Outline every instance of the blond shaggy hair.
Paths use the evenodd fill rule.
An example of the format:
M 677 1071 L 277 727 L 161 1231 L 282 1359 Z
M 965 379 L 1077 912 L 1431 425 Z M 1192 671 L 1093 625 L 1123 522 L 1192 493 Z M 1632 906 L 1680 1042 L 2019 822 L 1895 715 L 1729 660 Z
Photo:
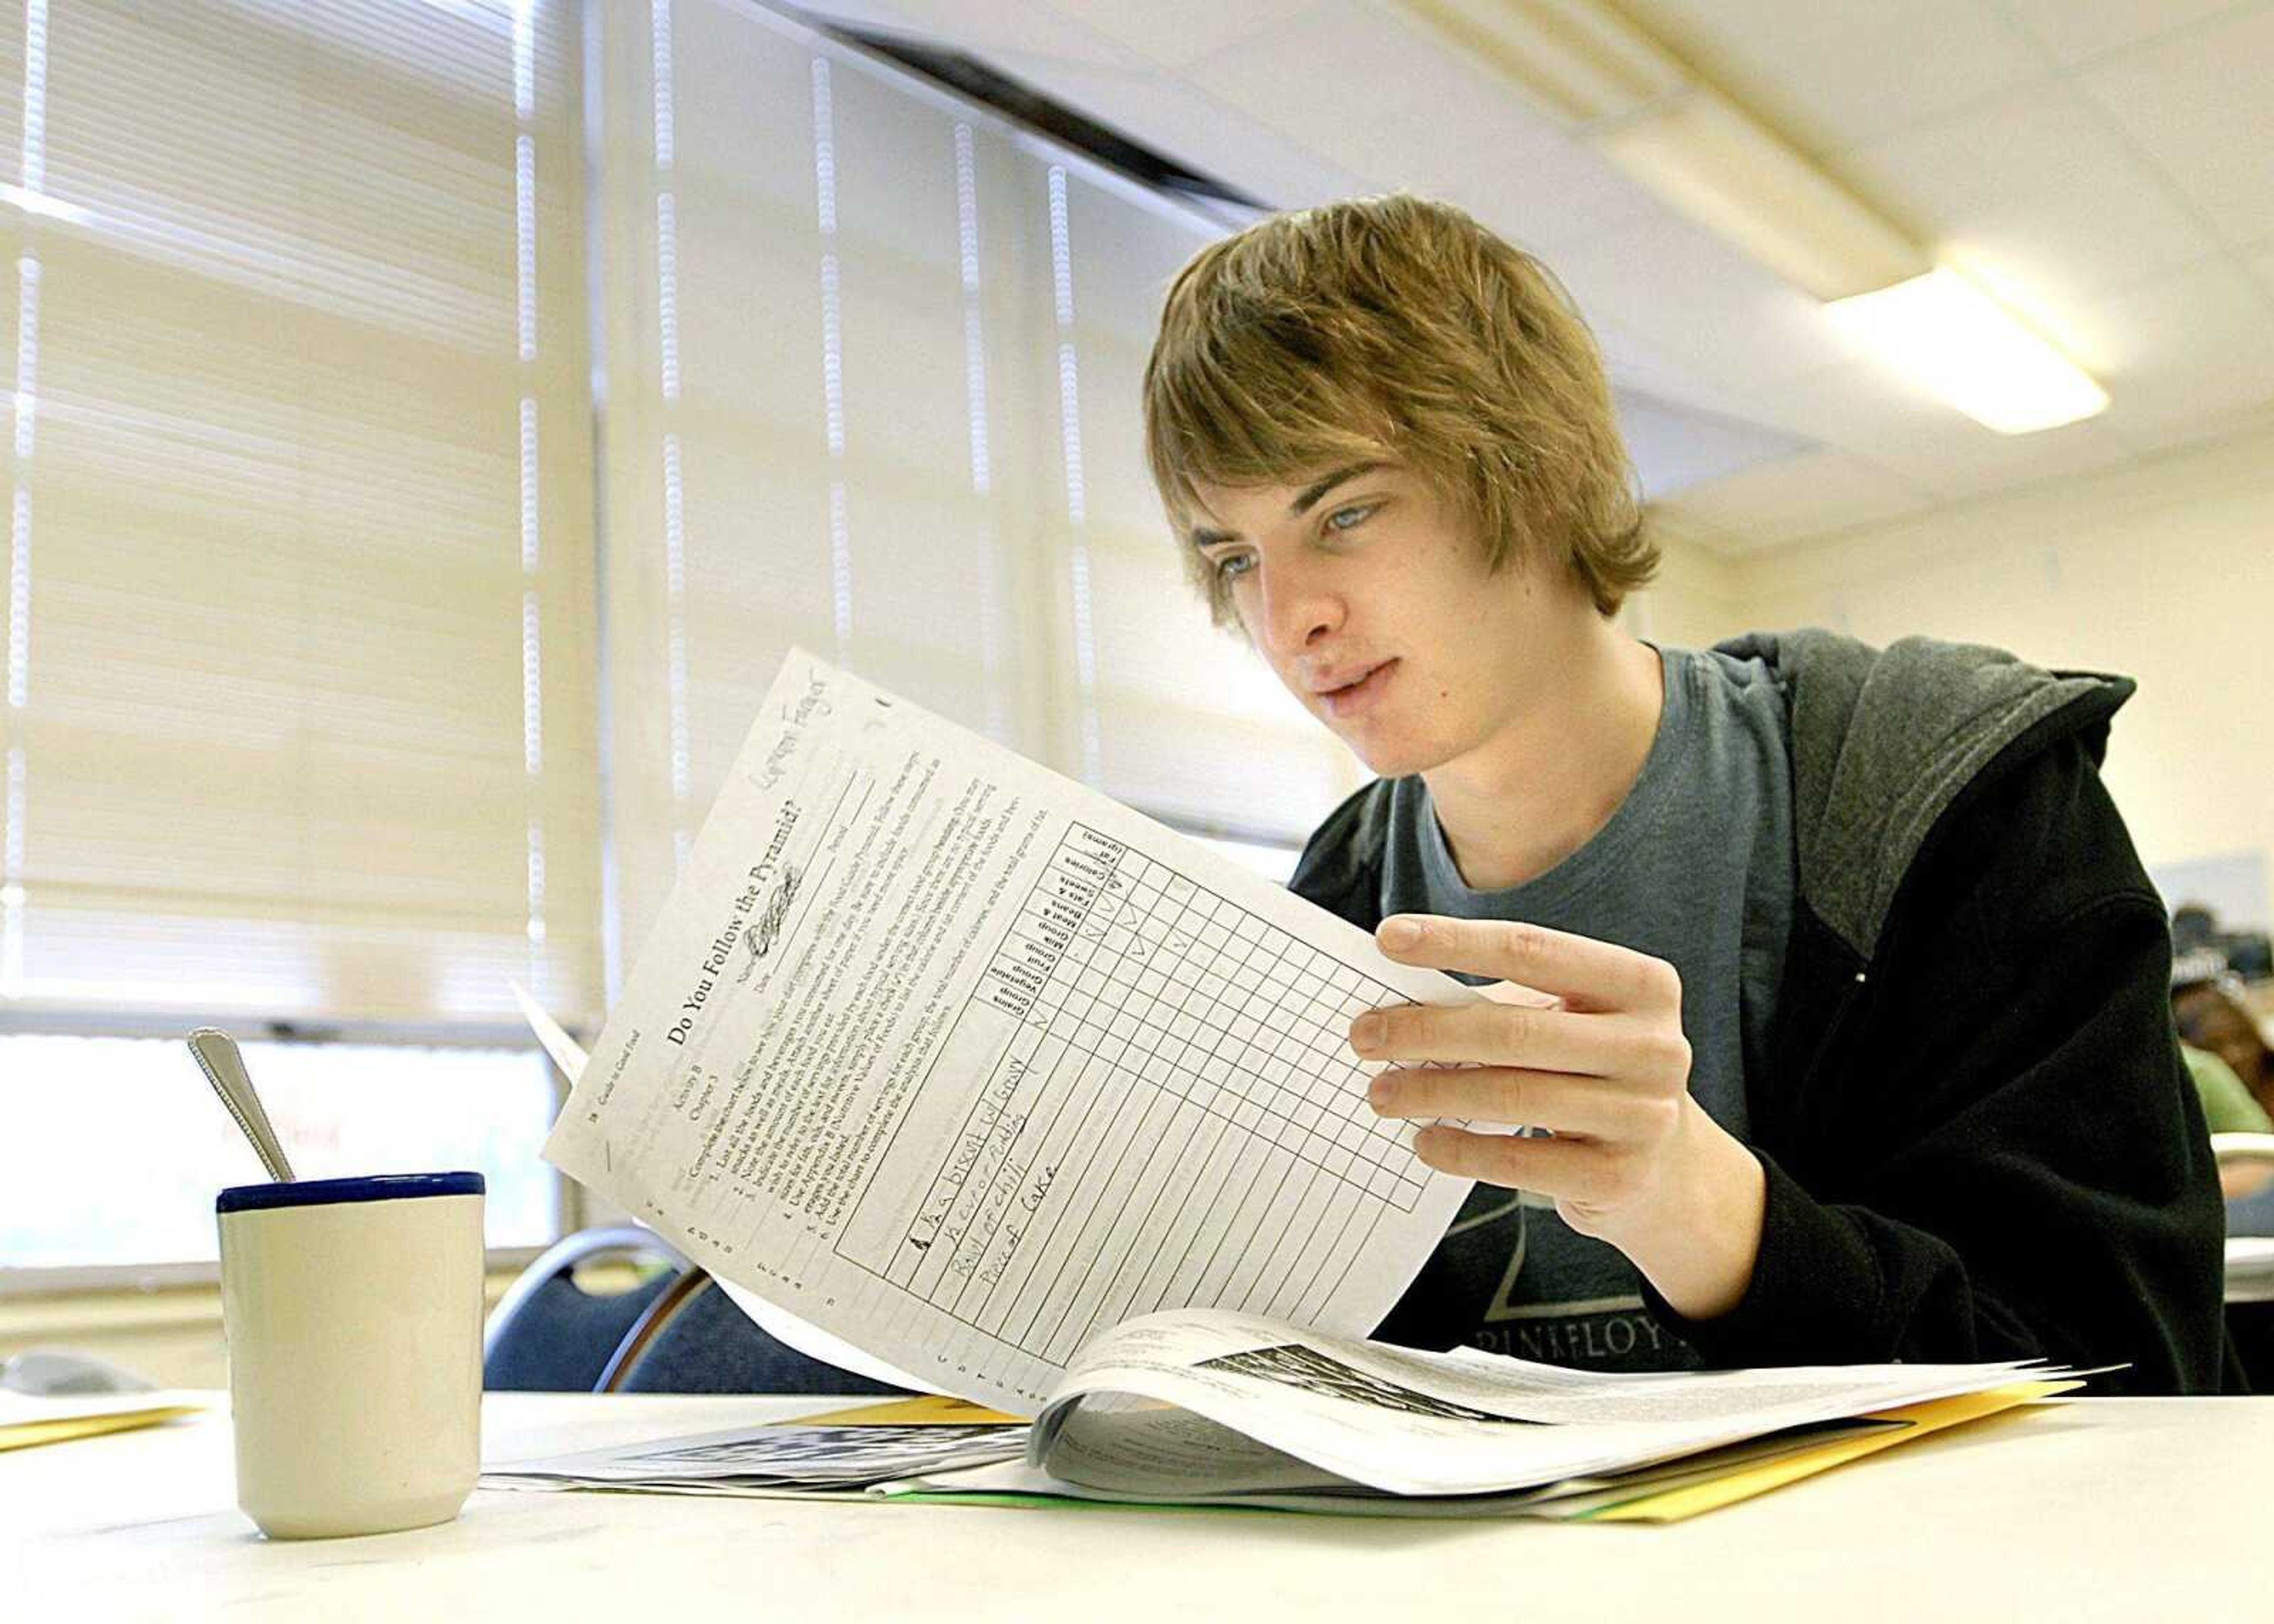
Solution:
M 1563 562 L 1607 617 L 1656 572 L 1659 548 L 1643 531 L 1638 485 L 1620 434 L 1599 349 L 1565 291 L 1543 266 L 1450 205 L 1394 195 L 1274 216 L 1196 253 L 1172 283 L 1144 379 L 1145 432 L 1153 479 L 1181 540 L 1201 507 L 1195 487 L 1291 484 L 1303 475 L 1352 462 L 1394 459 L 1421 476 L 1472 529 L 1493 569 L 1515 558 Z M 1229 588 L 1187 543 L 1180 548 L 1219 622 L 1231 620 Z

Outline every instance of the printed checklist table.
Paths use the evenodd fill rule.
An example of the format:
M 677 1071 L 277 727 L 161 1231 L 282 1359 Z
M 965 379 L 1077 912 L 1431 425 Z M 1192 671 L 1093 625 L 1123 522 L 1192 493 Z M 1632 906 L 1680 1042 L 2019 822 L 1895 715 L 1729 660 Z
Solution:
M 1300 1320 L 1330 1295 L 1347 1261 L 1386 1211 L 1412 1212 L 1426 1177 L 1396 1124 L 1375 1118 L 1364 1102 L 1369 1073 L 1349 1052 L 1346 1027 L 1356 1013 L 1403 997 L 1158 861 L 1079 823 L 1068 830 L 980 980 L 972 1001 L 1017 1021 L 1017 1032 L 960 1132 L 942 1147 L 930 1196 L 883 1272 L 965 1322 L 1037 1357 L 1061 1363 L 1093 1332 L 1156 1307 L 1206 1302 Z M 1292 1267 L 1263 1264 L 1288 1237 L 1308 1235 Z M 1146 1214 L 1134 1235 L 1111 1244 L 1107 1230 L 1131 1211 Z

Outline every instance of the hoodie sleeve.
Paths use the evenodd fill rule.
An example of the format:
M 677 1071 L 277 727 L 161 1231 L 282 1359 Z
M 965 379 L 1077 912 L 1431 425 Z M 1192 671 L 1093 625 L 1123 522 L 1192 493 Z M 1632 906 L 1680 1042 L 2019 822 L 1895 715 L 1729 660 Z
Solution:
M 1651 1310 L 1714 1365 L 2033 1357 L 2127 1367 L 2094 1384 L 2099 1390 L 2155 1393 L 2217 1390 L 2221 1370 L 2223 1220 L 2204 1123 L 2173 1039 L 2168 1001 L 2169 943 L 2162 909 L 2084 747 L 2072 739 L 1984 784 L 1952 808 L 1906 880 L 1875 961 L 1797 1079 L 1769 1079 L 1767 1180 L 1765 1231 L 1753 1279 L 1736 1309 L 1707 1322 L 1683 1320 L 1645 1285 Z

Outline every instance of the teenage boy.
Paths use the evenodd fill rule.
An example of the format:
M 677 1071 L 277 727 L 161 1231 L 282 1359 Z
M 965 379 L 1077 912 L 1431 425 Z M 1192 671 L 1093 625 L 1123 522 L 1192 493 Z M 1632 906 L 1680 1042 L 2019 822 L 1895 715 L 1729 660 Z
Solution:
M 1530 1124 L 1526 1137 L 1423 1126 L 1417 1154 L 1480 1185 L 1380 1336 L 1614 1369 L 2044 1357 L 2127 1366 L 2105 1385 L 2138 1393 L 2215 1389 L 2221 1372 L 2220 1207 L 2202 1127 L 2171 1031 L 2165 915 L 2095 770 L 2128 680 L 2043 672 L 1992 650 L 1907 639 L 1881 652 L 1826 632 L 1751 636 L 1704 652 L 1652 647 L 1612 618 L 1657 567 L 1593 339 L 1545 269 L 1453 207 L 1395 197 L 1275 217 L 1200 252 L 1174 282 L 1144 382 L 1148 458 L 1178 543 L 1220 621 L 1237 625 L 1295 695 L 1378 775 L 1312 836 L 1292 888 L 1369 931 L 1392 959 L 1554 994 L 1556 1007 L 1393 1008 L 1353 1023 L 1354 1051 L 1389 1063 L 1369 1099 L 1388 1117 Z

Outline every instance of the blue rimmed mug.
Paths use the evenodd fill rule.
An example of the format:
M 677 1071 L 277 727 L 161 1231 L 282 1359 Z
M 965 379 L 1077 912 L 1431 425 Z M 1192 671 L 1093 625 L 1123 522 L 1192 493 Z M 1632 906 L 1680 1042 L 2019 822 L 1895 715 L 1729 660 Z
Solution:
M 448 1521 L 459 1511 L 478 1476 L 485 1181 L 478 1172 L 439 1172 L 256 1184 L 222 1190 L 216 1201 L 239 1507 L 272 1538 L 318 1538 L 393 1531 Z

